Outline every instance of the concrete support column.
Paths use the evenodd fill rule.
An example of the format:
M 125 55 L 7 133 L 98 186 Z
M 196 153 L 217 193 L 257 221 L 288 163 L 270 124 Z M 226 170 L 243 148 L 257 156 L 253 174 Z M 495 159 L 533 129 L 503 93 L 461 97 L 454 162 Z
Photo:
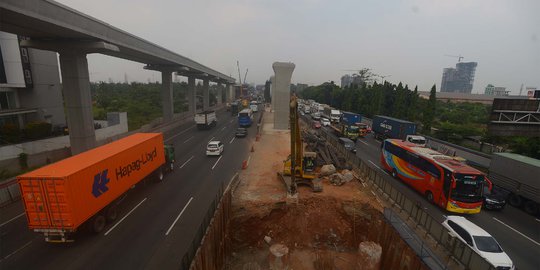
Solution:
M 96 146 L 96 139 L 94 127 L 92 108 L 92 102 L 90 90 L 88 65 L 86 57 L 86 53 L 69 50 L 60 51 L 60 61 L 64 99 L 67 114 L 67 118 L 71 147 L 71 151 L 73 155 L 80 153 L 93 148 Z
M 203 110 L 205 111 L 209 109 L 209 81 L 208 79 L 204 79 L 203 82 Z
M 223 100 L 223 93 L 222 89 L 223 87 L 221 83 L 218 83 L 217 86 L 217 94 L 216 92 L 217 98 L 217 104 L 218 106 L 222 104 Z
M 271 100 L 271 110 L 274 111 L 275 111 L 275 105 L 274 107 L 275 101 L 275 92 L 276 94 L 275 87 L 275 77 L 273 76 L 270 77 L 271 85 L 270 83 Z
M 172 121 L 173 117 L 173 94 L 172 75 L 172 71 L 168 70 L 161 71 L 162 79 L 162 85 L 161 96 L 162 102 L 163 122 L 166 123 Z
M 234 99 L 233 88 L 233 84 L 228 84 L 227 86 L 226 93 L 227 97 L 226 98 L 228 102 L 232 102 Z
M 274 118 L 274 129 L 289 129 L 290 99 L 291 95 L 290 90 L 290 86 L 292 74 L 295 67 L 294 63 L 280 62 L 275 62 L 272 66 L 275 73 L 274 81 L 272 84 L 273 96 L 272 103 L 275 111 Z
M 195 114 L 196 112 L 196 96 L 195 81 L 195 77 L 188 77 L 188 85 L 187 100 L 189 108 L 189 112 L 192 114 Z

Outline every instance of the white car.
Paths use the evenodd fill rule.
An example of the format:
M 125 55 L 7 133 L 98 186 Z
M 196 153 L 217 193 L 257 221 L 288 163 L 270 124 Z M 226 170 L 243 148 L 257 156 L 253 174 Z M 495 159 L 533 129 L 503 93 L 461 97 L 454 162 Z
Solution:
M 331 121 L 326 118 L 321 118 L 320 121 L 323 126 L 330 126 L 331 123 L 329 122 Z
M 512 261 L 509 257 L 503 250 L 495 239 L 488 233 L 481 228 L 465 218 L 460 216 L 447 216 L 445 221 L 441 224 L 449 231 L 450 234 L 466 244 L 477 253 L 498 269 L 504 269 L 513 270 L 515 267 Z
M 211 141 L 207 143 L 206 154 L 208 156 L 214 155 L 218 156 L 221 155 L 224 150 L 224 144 L 220 141 Z

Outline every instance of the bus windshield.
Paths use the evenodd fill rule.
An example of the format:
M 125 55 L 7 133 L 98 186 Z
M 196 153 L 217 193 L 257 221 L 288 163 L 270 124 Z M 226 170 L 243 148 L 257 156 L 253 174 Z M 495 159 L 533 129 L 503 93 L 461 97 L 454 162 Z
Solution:
M 349 129 L 350 132 L 357 132 L 359 129 L 359 127 L 357 126 L 350 126 Z
M 249 117 L 249 114 L 244 112 L 240 112 L 242 113 L 239 113 L 239 117 Z
M 455 188 L 452 189 L 451 197 L 455 200 L 465 202 L 477 202 L 482 201 L 482 192 L 484 181 L 484 175 L 476 175 L 455 173 L 454 176 L 455 184 L 456 182 Z

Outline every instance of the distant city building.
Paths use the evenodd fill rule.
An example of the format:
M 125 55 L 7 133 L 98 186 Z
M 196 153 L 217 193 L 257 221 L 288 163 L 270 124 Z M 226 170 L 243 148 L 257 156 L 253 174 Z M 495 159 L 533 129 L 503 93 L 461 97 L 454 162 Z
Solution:
M 441 85 L 441 92 L 445 92 L 466 93 L 470 94 L 472 91 L 477 63 L 475 62 L 462 62 L 456 64 L 456 68 L 447 68 L 443 69 L 443 73 Z
M 19 47 L 19 40 L 24 38 L 9 33 L 0 32 L 0 129 L 6 125 L 13 125 L 21 129 L 31 122 L 37 121 L 48 122 L 54 127 L 62 127 L 66 125 L 57 56 L 55 52 Z
M 501 96 L 508 96 L 510 91 L 508 91 L 507 92 L 506 87 L 498 87 L 491 85 L 493 84 L 488 84 L 485 89 L 484 95 Z
M 347 74 L 341 77 L 341 88 L 350 87 L 353 85 L 357 85 L 359 86 L 364 84 L 365 83 L 366 83 L 359 74 L 353 74 L 351 75 Z

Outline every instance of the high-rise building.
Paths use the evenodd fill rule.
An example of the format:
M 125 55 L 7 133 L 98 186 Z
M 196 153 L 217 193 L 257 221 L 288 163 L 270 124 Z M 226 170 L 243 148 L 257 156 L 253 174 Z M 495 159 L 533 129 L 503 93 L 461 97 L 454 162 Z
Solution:
M 506 87 L 498 87 L 491 85 L 493 84 L 488 84 L 485 89 L 485 90 L 484 94 L 488 95 L 499 96 L 508 96 L 510 91 L 508 91 L 507 92 Z
M 477 63 L 475 62 L 462 62 L 456 64 L 456 68 L 447 68 L 443 69 L 443 73 L 441 85 L 441 92 L 471 93 L 472 91 Z
M 352 84 L 353 80 L 352 76 L 348 74 L 347 74 L 341 77 L 341 88 L 349 87 Z
M 60 127 L 66 125 L 57 56 L 55 52 L 19 47 L 19 40 L 23 38 L 10 33 L 0 32 L 0 129 L 9 124 L 21 129 L 31 122 L 48 122 L 54 127 Z

